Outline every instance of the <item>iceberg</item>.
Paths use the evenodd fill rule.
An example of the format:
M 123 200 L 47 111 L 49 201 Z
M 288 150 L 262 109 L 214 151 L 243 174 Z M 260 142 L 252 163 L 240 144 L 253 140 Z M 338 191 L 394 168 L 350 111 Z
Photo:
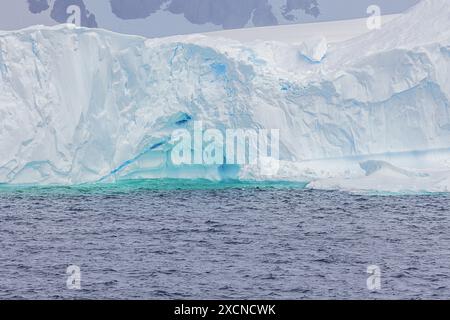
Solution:
M 326 37 L 301 39 L 293 43 L 260 40 L 247 43 L 204 35 L 194 35 L 152 39 L 118 34 L 98 29 L 88 29 L 65 25 L 50 27 L 39 26 L 17 31 L 0 33 L 0 184 L 73 184 L 148 178 L 190 178 L 259 180 L 263 179 L 308 181 L 311 188 L 356 190 L 450 191 L 450 6 L 447 0 L 423 0 L 410 11 L 384 24 L 381 28 L 345 41 L 327 42 Z M 182 128 L 190 129 L 195 121 L 202 121 L 206 128 L 225 130 L 229 128 L 280 129 L 280 169 L 268 179 L 257 166 L 245 165 L 175 166 L 170 160 L 170 153 L 174 146 L 170 136 L 173 131 Z

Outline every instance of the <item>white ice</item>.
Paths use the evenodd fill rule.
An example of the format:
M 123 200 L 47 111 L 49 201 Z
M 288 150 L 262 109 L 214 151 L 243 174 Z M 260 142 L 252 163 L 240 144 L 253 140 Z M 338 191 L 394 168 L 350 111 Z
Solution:
M 210 35 L 197 35 L 152 39 L 121 35 L 102 30 L 76 28 L 71 26 L 35 27 L 18 31 L 0 33 L 0 183 L 67 184 L 134 178 L 149 178 L 268 179 L 252 166 L 235 167 L 173 166 L 168 159 L 171 132 L 180 127 L 190 127 L 193 120 L 201 120 L 209 128 L 255 128 L 280 129 L 280 153 L 282 164 L 278 174 L 269 179 L 309 181 L 309 188 L 357 190 L 437 192 L 450 190 L 450 6 L 448 0 L 423 0 L 413 9 L 384 23 L 381 29 L 364 33 L 347 30 L 345 39 L 327 39 L 327 34 L 309 34 L 292 41 L 241 41 Z M 347 22 L 335 22 L 335 30 L 343 29 Z M 377 164 L 368 172 L 363 169 L 366 163 Z

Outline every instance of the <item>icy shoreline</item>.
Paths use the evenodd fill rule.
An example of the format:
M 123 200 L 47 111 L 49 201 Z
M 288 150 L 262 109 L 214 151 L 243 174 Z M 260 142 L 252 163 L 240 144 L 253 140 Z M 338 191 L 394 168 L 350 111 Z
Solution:
M 220 179 L 265 180 L 253 166 L 229 166 L 177 167 L 167 161 L 167 155 L 173 147 L 169 139 L 172 132 L 180 128 L 191 129 L 192 121 L 203 121 L 205 128 L 224 130 L 230 128 L 279 129 L 281 169 L 270 180 L 310 181 L 309 187 L 322 189 L 436 192 L 450 192 L 450 156 L 446 153 L 450 148 L 450 7 L 445 0 L 424 0 L 407 13 L 384 24 L 382 28 L 343 42 L 328 43 L 324 38 L 301 39 L 296 43 L 257 41 L 249 43 L 198 35 L 153 39 L 120 35 L 104 31 L 61 26 L 50 28 L 39 27 L 0 34 L 0 184 L 58 184 L 65 185 L 96 182 L 107 176 L 110 183 L 121 179 Z M 182 122 L 177 117 L 181 114 L 188 115 Z

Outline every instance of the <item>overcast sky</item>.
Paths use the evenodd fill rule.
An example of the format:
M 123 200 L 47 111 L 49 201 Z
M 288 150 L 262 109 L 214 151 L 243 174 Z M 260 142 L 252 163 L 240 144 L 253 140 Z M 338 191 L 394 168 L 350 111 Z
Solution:
M 196 32 L 220 30 L 222 26 L 210 22 L 201 24 L 190 23 L 182 14 L 174 14 L 160 11 L 144 19 L 123 20 L 112 14 L 110 0 L 67 0 L 63 1 L 75 3 L 81 1 L 86 5 L 86 9 L 95 16 L 95 20 L 99 27 L 119 32 L 149 36 L 162 36 L 176 34 Z M 317 0 L 321 14 L 317 17 L 303 13 L 298 13 L 299 20 L 295 21 L 306 22 L 338 20 L 362 17 L 367 16 L 366 9 L 373 4 L 377 5 L 381 8 L 382 14 L 401 13 L 421 0 Z M 51 9 L 35 14 L 30 12 L 27 0 L 1 0 L 0 5 L 0 30 L 14 30 L 38 24 L 51 25 L 58 23 L 51 15 Z M 287 0 L 269 0 L 270 4 L 275 6 Z M 53 2 L 62 0 L 33 0 L 37 1 L 49 1 L 51 7 Z M 286 23 L 285 20 L 278 23 Z

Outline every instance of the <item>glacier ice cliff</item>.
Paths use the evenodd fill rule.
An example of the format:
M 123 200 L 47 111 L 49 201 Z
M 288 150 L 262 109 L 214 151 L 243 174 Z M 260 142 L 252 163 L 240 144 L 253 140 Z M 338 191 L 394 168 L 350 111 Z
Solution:
M 310 187 L 356 189 L 390 189 L 389 183 L 394 182 L 396 191 L 413 190 L 450 191 L 450 6 L 446 0 L 423 0 L 416 7 L 377 30 L 344 42 L 327 44 L 326 40 L 302 39 L 293 44 L 257 41 L 250 44 L 198 35 L 153 39 L 121 35 L 101 30 L 78 28 L 67 25 L 55 27 L 35 27 L 18 31 L 0 33 L 0 184 L 70 184 L 134 178 L 153 178 L 262 179 L 257 170 L 249 166 L 173 166 L 168 158 L 171 148 L 170 135 L 176 128 L 189 128 L 193 120 L 203 121 L 206 127 L 222 129 L 233 128 L 257 128 L 280 129 L 280 171 L 271 179 L 311 181 Z M 393 177 L 380 184 L 372 183 L 378 175 Z M 368 161 L 377 161 L 376 170 L 363 170 Z

